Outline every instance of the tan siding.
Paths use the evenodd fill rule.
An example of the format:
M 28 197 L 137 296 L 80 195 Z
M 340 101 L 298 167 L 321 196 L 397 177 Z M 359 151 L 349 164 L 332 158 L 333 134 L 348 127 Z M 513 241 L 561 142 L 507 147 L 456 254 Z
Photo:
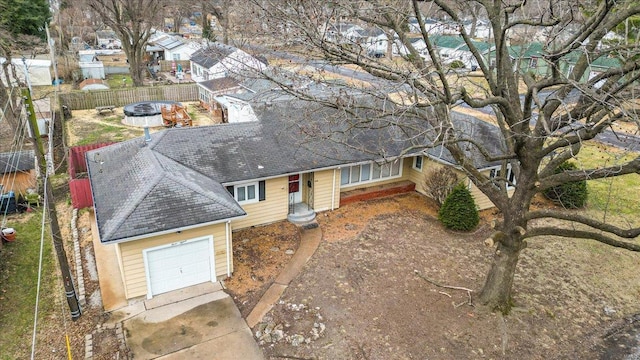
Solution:
M 413 163 L 413 157 L 406 160 L 410 160 L 408 174 L 408 179 L 416 184 L 416 191 L 425 194 L 424 185 L 424 176 L 432 170 L 438 169 L 445 166 L 449 166 L 434 161 L 424 156 L 422 171 L 420 172 L 412 167 Z M 494 207 L 493 203 L 472 183 L 467 180 L 465 180 L 469 185 L 470 191 L 479 210 L 482 210 Z M 463 175 L 462 172 L 461 171 L 453 169 L 462 179 Z M 405 168 L 407 165 L 405 162 Z
M 173 243 L 179 241 L 208 236 L 213 236 L 214 241 L 215 263 L 216 276 L 219 278 L 226 277 L 227 273 L 226 239 L 225 224 L 221 223 L 200 228 L 182 231 L 181 233 L 172 233 L 153 237 L 146 239 L 132 241 L 118 244 L 121 264 L 125 288 L 126 298 L 132 298 L 147 295 L 147 286 L 143 255 L 143 250 Z
M 479 210 L 482 210 L 490 208 L 494 206 L 493 204 L 486 195 L 485 195 L 472 183 L 469 184 L 469 189 Z
M 487 196 L 482 193 L 480 189 L 476 187 L 473 183 L 470 182 L 469 188 L 472 195 L 473 196 L 477 206 L 478 206 L 479 210 L 489 209 L 495 206 Z M 507 190 L 510 197 L 513 193 L 514 189 Z M 484 174 L 488 176 L 490 172 L 486 171 Z
M 424 181 L 425 175 L 430 173 L 430 172 L 441 168 L 448 165 L 446 165 L 432 160 L 427 157 L 423 157 L 423 165 L 421 173 L 412 168 L 412 172 L 415 176 L 413 181 L 416 183 L 416 191 L 421 192 L 419 193 L 425 194 Z M 455 170 L 457 173 L 459 171 Z
M 338 183 L 334 186 L 333 182 L 334 180 L 334 169 L 315 172 L 314 175 L 314 210 L 319 211 L 332 210 L 332 192 L 335 191 L 334 196 L 333 209 L 337 208 L 339 205 L 339 171 L 335 171 L 335 181 Z
M 406 171 L 407 179 L 413 182 L 416 186 L 416 191 L 423 192 L 423 173 L 428 165 L 427 166 L 428 159 L 425 157 L 423 157 L 423 166 L 422 171 L 413 168 L 414 157 L 410 157 L 405 159 L 404 167 L 404 171 Z
M 247 213 L 246 217 L 232 222 L 232 226 L 234 230 L 253 226 L 266 224 L 286 219 L 288 212 L 288 177 L 283 177 L 266 180 L 266 196 L 265 200 L 256 203 L 241 205 Z

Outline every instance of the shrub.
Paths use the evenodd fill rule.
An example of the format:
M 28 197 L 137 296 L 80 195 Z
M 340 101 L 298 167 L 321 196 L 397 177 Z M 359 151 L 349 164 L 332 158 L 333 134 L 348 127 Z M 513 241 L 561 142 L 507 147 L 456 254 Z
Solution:
M 423 183 L 426 195 L 435 201 L 438 207 L 441 207 L 447 197 L 458 182 L 458 177 L 454 171 L 448 167 L 441 167 L 430 171 L 430 172 L 425 175 Z
M 545 190 L 545 196 L 555 203 L 567 208 L 580 208 L 585 207 L 588 196 L 587 185 L 586 180 L 582 180 L 578 181 L 565 183 Z M 558 174 L 567 171 L 571 171 L 579 168 L 573 162 L 565 162 L 555 169 L 555 173 Z
M 438 217 L 445 227 L 455 230 L 468 231 L 473 229 L 479 224 L 479 216 L 476 204 L 469 190 L 463 183 L 459 183 L 446 198 L 438 213 Z
M 461 61 L 460 60 L 456 60 L 452 62 L 451 61 L 450 67 L 453 69 L 460 69 L 465 68 L 465 64 Z

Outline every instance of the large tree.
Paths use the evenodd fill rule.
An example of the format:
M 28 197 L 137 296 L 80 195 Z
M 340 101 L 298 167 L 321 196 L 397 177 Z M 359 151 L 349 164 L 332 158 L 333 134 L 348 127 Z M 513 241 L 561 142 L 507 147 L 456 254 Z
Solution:
M 130 67 L 130 73 L 134 86 L 142 86 L 146 67 L 144 60 L 146 50 L 146 45 L 155 28 L 161 29 L 163 24 L 161 17 L 165 0 L 88 0 L 90 6 L 101 18 L 104 23 L 117 33 L 122 43 L 122 48 L 127 56 Z
M 279 40 L 294 36 L 303 45 L 306 58 L 316 57 L 332 64 L 353 64 L 380 80 L 359 89 L 394 104 L 393 108 L 411 118 L 420 118 L 425 127 L 440 130 L 428 141 L 412 144 L 412 151 L 442 144 L 455 159 L 463 172 L 496 206 L 501 215 L 487 244 L 495 247 L 493 262 L 479 296 L 479 303 L 505 312 L 510 309 L 513 280 L 520 253 L 527 247 L 527 239 L 549 235 L 591 240 L 634 251 L 640 251 L 638 224 L 621 228 L 578 212 L 549 209 L 542 210 L 532 209 L 532 201 L 537 194 L 564 183 L 613 177 L 640 172 L 640 158 L 636 153 L 628 160 L 615 165 L 579 169 L 557 173 L 553 171 L 562 163 L 577 156 L 585 144 L 619 121 L 637 122 L 636 105 L 633 95 L 640 76 L 640 61 L 637 44 L 602 42 L 606 34 L 640 13 L 640 5 L 637 1 L 611 0 L 580 1 L 576 0 L 540 1 L 514 0 L 435 0 L 423 2 L 416 0 L 333 0 L 254 0 L 261 20 L 268 24 L 274 38 Z M 487 150 L 485 145 L 474 138 L 461 138 L 452 121 L 450 110 L 463 105 L 472 108 L 492 108 L 501 133 L 495 140 L 504 151 L 498 155 Z M 439 54 L 435 44 L 436 35 L 423 16 L 427 11 L 449 21 L 447 28 L 453 29 L 468 48 L 477 64 L 480 77 L 473 81 L 467 73 L 457 70 Z M 399 59 L 379 58 L 370 55 L 362 43 L 330 34 L 333 25 L 339 22 L 352 22 L 364 27 L 377 27 L 389 34 L 395 34 L 396 46 L 407 51 Z M 473 18 L 485 15 L 492 32 L 490 47 L 484 47 L 471 37 L 460 14 L 468 13 L 470 2 L 473 7 Z M 503 175 L 512 166 L 514 176 L 491 176 L 478 170 L 469 156 L 469 147 L 484 155 L 486 161 L 501 162 Z M 537 59 L 537 69 L 527 68 L 513 44 L 526 49 L 533 35 L 541 42 L 543 55 Z M 318 99 L 298 88 L 283 84 L 290 91 L 309 100 L 319 101 L 348 113 L 349 102 Z M 609 60 L 615 56 L 620 60 L 618 64 L 604 69 L 599 73 L 590 73 L 595 62 Z M 388 125 L 399 128 L 416 124 L 404 124 L 397 115 Z M 370 118 L 349 125 L 354 129 L 370 126 Z M 410 34 L 408 22 L 417 18 L 419 31 Z M 421 53 L 415 44 L 426 44 L 426 51 Z M 388 112 L 390 107 L 381 108 L 379 112 Z
M 51 15 L 49 5 L 49 1 L 45 0 L 0 0 L 0 11 L 2 11 L 2 15 L 0 18 L 0 27 L 2 27 L 13 35 L 29 35 L 36 36 L 41 38 L 45 38 L 45 25 L 50 21 Z

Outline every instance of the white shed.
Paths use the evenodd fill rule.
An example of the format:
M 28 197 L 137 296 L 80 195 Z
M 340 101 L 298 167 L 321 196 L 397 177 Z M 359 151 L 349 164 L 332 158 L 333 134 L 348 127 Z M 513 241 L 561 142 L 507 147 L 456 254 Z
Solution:
M 13 58 L 11 62 L 16 72 L 17 77 L 20 82 L 26 83 L 25 78 L 25 73 L 29 73 L 29 81 L 32 86 L 40 86 L 51 85 L 53 80 L 51 74 L 51 60 L 33 59 Z M 4 84 L 5 78 L 2 68 L 0 68 L 0 76 Z M 7 60 L 4 58 L 0 58 L 0 64 L 4 64 Z

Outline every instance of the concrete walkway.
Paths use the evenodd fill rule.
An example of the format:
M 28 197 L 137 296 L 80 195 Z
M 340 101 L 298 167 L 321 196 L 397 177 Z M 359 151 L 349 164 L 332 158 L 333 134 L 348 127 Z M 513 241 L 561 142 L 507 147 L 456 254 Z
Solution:
M 301 240 L 298 249 L 289 262 L 284 268 L 274 282 L 265 293 L 253 309 L 246 319 L 248 326 L 252 328 L 257 325 L 278 300 L 291 281 L 299 274 L 304 266 L 315 252 L 319 245 L 322 238 L 321 228 L 317 227 L 308 229 L 303 227 L 301 230 Z

